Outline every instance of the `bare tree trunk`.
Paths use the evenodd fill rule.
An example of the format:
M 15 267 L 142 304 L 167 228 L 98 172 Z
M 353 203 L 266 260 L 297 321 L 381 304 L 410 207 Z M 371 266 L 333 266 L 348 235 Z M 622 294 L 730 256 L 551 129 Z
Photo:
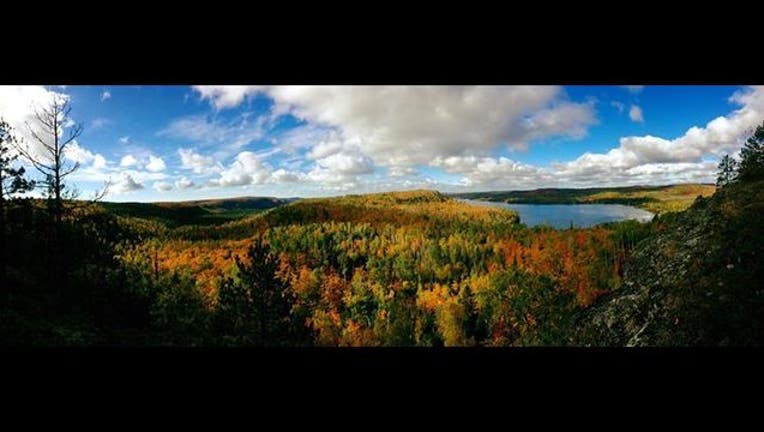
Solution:
M 16 145 L 17 150 L 44 176 L 48 199 L 50 220 L 52 225 L 49 238 L 50 246 L 47 251 L 47 255 L 51 268 L 49 272 L 51 284 L 55 284 L 59 295 L 67 276 L 63 271 L 64 254 L 63 205 L 65 177 L 79 168 L 79 163 L 67 164 L 65 158 L 66 150 L 80 135 L 82 131 L 82 125 L 74 125 L 65 137 L 63 126 L 67 125 L 70 120 L 69 116 L 71 109 L 68 100 L 54 97 L 50 104 L 35 110 L 36 124 L 27 124 L 29 131 L 39 147 L 36 151 L 27 145 Z

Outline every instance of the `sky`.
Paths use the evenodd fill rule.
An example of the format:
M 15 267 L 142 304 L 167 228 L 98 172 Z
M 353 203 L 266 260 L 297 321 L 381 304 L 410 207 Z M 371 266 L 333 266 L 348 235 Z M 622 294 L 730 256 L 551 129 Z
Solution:
M 33 153 L 37 150 L 29 128 L 36 129 L 34 111 L 56 97 L 67 98 L 72 106 L 71 120 L 84 128 L 65 156 L 81 167 L 67 178 L 84 199 L 110 181 L 108 201 L 171 201 L 246 196 L 305 197 L 427 188 L 447 192 L 532 189 L 546 187 L 588 187 L 713 182 L 718 161 L 725 154 L 737 155 L 747 136 L 764 121 L 764 86 L 209 86 L 97 86 L 0 86 L 0 118 L 4 118 Z

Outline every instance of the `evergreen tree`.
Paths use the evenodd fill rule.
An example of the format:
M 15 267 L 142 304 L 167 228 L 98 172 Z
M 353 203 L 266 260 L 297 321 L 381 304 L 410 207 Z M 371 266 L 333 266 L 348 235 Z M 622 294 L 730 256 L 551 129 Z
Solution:
M 15 144 L 17 139 L 12 135 L 12 127 L 6 122 L 0 119 L 0 286 L 5 286 L 7 249 L 6 233 L 6 211 L 7 201 L 12 198 L 14 194 L 26 192 L 34 187 L 34 182 L 29 180 L 24 177 L 25 171 L 24 167 L 13 167 L 14 163 L 18 156 L 10 153 L 10 145 Z
M 283 282 L 276 277 L 278 258 L 270 252 L 270 248 L 263 238 L 257 237 L 247 251 L 246 259 L 236 258 L 239 281 L 227 280 L 220 286 L 217 310 L 216 310 L 218 329 L 227 340 L 239 344 L 249 344 L 271 346 L 289 346 L 300 342 L 299 338 L 300 323 L 293 322 L 290 315 L 294 299 Z
M 738 178 L 742 181 L 749 181 L 764 178 L 764 124 L 758 126 L 753 134 L 747 141 L 741 151 L 741 159 L 738 170 Z
M 723 187 L 735 181 L 737 177 L 737 162 L 729 155 L 725 155 L 721 160 L 718 166 L 719 171 L 717 177 L 716 185 L 719 187 Z

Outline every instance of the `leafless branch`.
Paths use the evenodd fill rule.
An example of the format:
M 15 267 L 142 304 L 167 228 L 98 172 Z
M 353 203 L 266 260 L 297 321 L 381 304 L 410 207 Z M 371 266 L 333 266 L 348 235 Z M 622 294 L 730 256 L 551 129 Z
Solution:
M 18 143 L 14 143 L 14 148 L 26 159 L 34 166 L 37 170 L 46 175 L 54 170 L 54 167 L 48 166 L 43 163 L 38 161 L 35 157 L 32 156 L 28 149 L 17 142 Z
M 49 140 L 46 140 L 40 137 L 36 131 L 31 126 L 27 121 L 26 123 L 25 123 L 31 135 L 49 151 L 50 151 L 52 154 L 54 150 L 53 146 L 48 143 Z
M 70 174 L 75 171 L 79 168 L 80 164 L 79 162 L 75 162 L 75 164 L 69 168 L 61 171 L 60 176 L 62 178 Z
M 83 128 L 82 124 L 75 124 L 70 131 L 68 138 L 62 142 L 60 146 L 62 150 L 70 143 L 82 134 Z
M 111 178 L 105 182 L 103 187 L 101 190 L 95 191 L 93 198 L 90 201 L 94 203 L 101 200 L 107 195 L 110 188 L 114 183 L 112 182 Z

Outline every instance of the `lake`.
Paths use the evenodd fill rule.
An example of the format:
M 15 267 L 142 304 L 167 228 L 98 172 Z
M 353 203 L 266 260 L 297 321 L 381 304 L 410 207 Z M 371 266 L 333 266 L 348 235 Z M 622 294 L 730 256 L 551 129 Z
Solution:
M 646 222 L 652 219 L 653 213 L 645 210 L 630 206 L 618 204 L 511 204 L 507 203 L 464 199 L 463 201 L 474 205 L 498 207 L 516 211 L 519 215 L 521 222 L 528 226 L 549 225 L 555 228 L 569 228 L 572 222 L 574 227 L 583 228 L 607 222 L 613 222 L 631 219 Z

